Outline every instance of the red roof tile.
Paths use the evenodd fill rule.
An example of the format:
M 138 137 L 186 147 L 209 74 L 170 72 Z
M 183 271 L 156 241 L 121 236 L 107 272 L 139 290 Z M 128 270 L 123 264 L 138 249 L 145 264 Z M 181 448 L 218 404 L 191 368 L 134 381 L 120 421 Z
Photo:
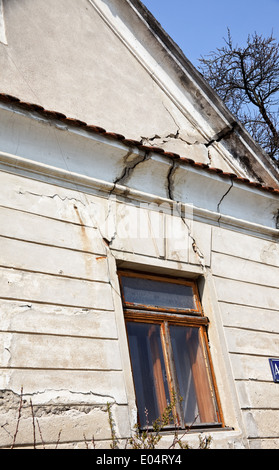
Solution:
M 133 146 L 145 151 L 148 151 L 162 154 L 173 159 L 178 159 L 182 162 L 203 170 L 209 172 L 218 174 L 218 176 L 225 178 L 233 179 L 238 182 L 270 192 L 279 196 L 279 189 L 264 185 L 258 182 L 253 182 L 246 178 L 240 177 L 233 173 L 225 172 L 221 169 L 211 167 L 207 164 L 201 163 L 185 157 L 182 157 L 178 154 L 167 151 L 161 148 L 144 145 L 140 142 L 135 140 L 125 138 L 123 135 L 108 131 L 102 127 L 91 125 L 77 119 L 68 117 L 59 112 L 48 110 L 39 105 L 22 101 L 18 98 L 4 93 L 0 93 L 0 102 L 12 104 L 29 111 L 36 112 L 48 119 L 55 119 L 61 121 L 66 124 L 71 126 L 84 128 L 87 131 L 96 133 L 120 141 L 129 147 Z

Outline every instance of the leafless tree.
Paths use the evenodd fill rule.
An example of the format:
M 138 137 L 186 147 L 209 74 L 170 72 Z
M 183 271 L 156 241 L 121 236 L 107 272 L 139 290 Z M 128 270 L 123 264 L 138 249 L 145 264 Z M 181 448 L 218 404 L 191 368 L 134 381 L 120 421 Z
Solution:
M 248 36 L 245 46 L 241 47 L 234 45 L 228 29 L 228 37 L 224 39 L 225 45 L 206 56 L 201 56 L 199 69 L 204 77 L 218 94 L 230 110 L 246 128 L 253 138 L 257 141 L 270 157 L 279 161 L 279 46 L 272 34 L 266 38 L 256 33 Z

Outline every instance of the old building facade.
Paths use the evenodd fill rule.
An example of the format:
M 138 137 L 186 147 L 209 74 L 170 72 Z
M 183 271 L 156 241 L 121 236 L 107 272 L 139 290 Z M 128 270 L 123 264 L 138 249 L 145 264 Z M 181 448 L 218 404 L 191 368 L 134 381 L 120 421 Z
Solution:
M 279 287 L 278 283 L 279 261 L 279 173 L 277 165 L 267 157 L 227 109 L 139 0 L 43 0 L 15 2 L 2 0 L 0 11 L 0 248 L 0 362 L 0 446 L 32 447 L 35 427 L 37 446 L 55 447 L 58 437 L 61 448 L 82 448 L 94 439 L 97 448 L 109 448 L 111 435 L 106 405 L 110 403 L 117 436 L 125 443 L 138 420 L 143 428 L 146 424 L 145 407 L 155 420 L 175 393 L 183 398 L 174 409 L 182 433 L 186 425 L 193 424 L 186 440 L 195 447 L 201 431 L 211 435 L 213 448 L 279 448 L 277 361 L 279 357 Z M 166 431 L 161 446 L 171 438 Z

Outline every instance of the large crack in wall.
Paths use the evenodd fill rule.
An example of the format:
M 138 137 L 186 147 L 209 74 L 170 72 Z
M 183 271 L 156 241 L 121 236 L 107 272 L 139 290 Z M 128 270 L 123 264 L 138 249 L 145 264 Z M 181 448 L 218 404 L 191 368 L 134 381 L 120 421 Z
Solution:
M 160 136 L 161 135 L 156 134 L 150 137 L 141 137 L 141 142 L 143 145 L 147 145 L 160 147 L 166 150 L 172 151 L 200 162 L 205 163 L 211 166 L 212 162 L 212 156 L 209 149 L 216 143 L 227 140 L 237 130 L 238 126 L 237 122 L 234 122 L 227 126 L 211 138 L 206 139 L 194 132 L 189 132 L 189 130 L 183 130 L 178 126 L 175 132 L 166 133 Z
M 237 121 L 233 121 L 211 137 L 207 137 L 200 135 L 196 129 L 181 129 L 174 119 L 175 126 L 174 130 L 160 134 L 156 134 L 149 136 L 141 136 L 141 144 L 156 148 L 162 148 L 164 151 L 173 153 L 179 156 L 191 159 L 198 163 L 202 163 L 214 168 L 219 168 L 225 172 L 234 173 L 252 180 L 263 183 L 262 179 L 249 162 L 245 153 L 245 149 L 237 149 L 235 145 L 235 138 L 239 130 L 239 125 Z
M 81 392 L 76 392 L 76 404 L 73 399 L 74 394 L 69 390 L 65 391 L 64 402 L 67 394 L 70 399 L 70 404 L 60 403 L 50 403 L 43 405 L 34 404 L 34 413 L 36 417 L 41 417 L 51 415 L 62 415 L 69 412 L 69 410 L 84 414 L 91 413 L 96 407 L 105 405 L 89 403 L 94 395 L 94 399 L 98 400 L 98 394 L 91 391 L 85 394 L 82 401 L 86 401 L 86 396 L 88 399 L 88 403 L 78 403 Z M 134 158 L 131 149 L 123 159 L 124 166 L 119 176 L 114 181 L 114 187 L 108 196 L 112 194 L 117 185 L 127 184 L 129 179 L 140 164 L 146 162 L 151 158 L 150 152 L 138 155 Z M 74 204 L 75 209 L 78 210 L 77 203 L 80 203 L 80 209 L 85 210 L 89 209 L 91 203 L 88 199 L 86 194 L 80 192 L 80 198 L 75 198 L 61 197 L 57 193 L 52 195 L 45 195 L 37 193 L 25 191 L 19 191 L 20 195 L 29 194 L 39 197 L 46 197 L 54 200 L 56 198 L 65 203 Z M 19 403 L 19 395 L 9 390 L 2 390 L 0 393 L 0 411 L 3 417 L 7 411 L 13 412 L 13 416 L 18 407 Z M 165 184 L 168 198 L 176 204 L 181 206 L 181 202 L 175 200 L 175 174 L 179 166 L 178 160 L 169 159 L 169 169 L 166 175 L 166 180 Z M 181 219 L 186 228 L 191 241 L 191 246 L 199 265 L 206 271 L 206 266 L 205 257 L 195 238 L 191 227 L 185 214 L 178 211 Z M 109 240 L 102 231 L 98 220 L 94 219 L 94 214 L 89 210 L 88 216 L 92 219 L 92 224 L 98 231 L 106 249 L 107 257 L 111 257 L 115 261 L 111 246 L 117 234 L 117 230 Z M 233 187 L 233 179 L 231 179 L 231 185 L 226 191 L 220 199 L 217 206 L 217 212 L 221 215 L 220 208 L 222 203 Z M 24 397 L 24 410 L 28 409 L 30 399 L 38 396 L 39 392 L 34 392 L 33 394 L 29 394 Z M 106 401 L 116 403 L 115 397 L 107 395 L 100 395 L 99 398 L 103 404 L 105 399 Z M 0 424 L 4 432 L 10 432 L 8 418 Z M 111 272 L 109 275 L 109 282 L 113 290 L 119 295 L 118 289 L 113 285 Z M 63 389 L 58 391 L 63 394 Z M 82 219 L 79 220 L 82 226 Z M 51 393 L 50 389 L 47 393 Z
M 157 134 L 151 137 L 141 137 L 141 143 L 145 145 L 157 147 L 164 149 L 165 151 L 169 151 L 185 157 L 191 158 L 196 161 L 199 161 L 206 164 L 211 165 L 211 157 L 210 150 L 207 148 L 205 140 L 195 135 L 190 135 L 189 133 L 179 129 L 175 132 L 163 134 L 161 137 Z
M 204 271 L 205 269 L 205 258 L 198 246 L 197 242 L 192 233 L 190 226 L 187 222 L 187 218 L 183 216 L 181 209 L 181 202 L 174 200 L 174 191 L 175 187 L 174 176 L 176 171 L 179 167 L 178 163 L 174 160 L 170 160 L 170 168 L 167 175 L 167 191 L 169 199 L 178 204 L 179 208 L 176 212 L 180 217 L 183 223 L 186 227 L 188 231 L 188 235 L 192 241 L 191 245 L 194 252 L 197 258 L 198 262 L 201 266 Z
M 124 157 L 123 159 L 124 167 L 120 176 L 116 177 L 114 181 L 114 185 L 119 184 L 124 185 L 132 174 L 132 173 L 137 166 L 151 158 L 150 152 L 146 152 L 142 155 L 140 154 L 130 160 L 129 160 L 132 155 L 133 155 L 133 151 L 131 149 Z
M 233 186 L 233 180 L 231 177 L 231 184 L 229 188 L 227 190 L 222 196 L 219 201 L 217 205 L 217 211 L 220 215 L 218 219 L 218 223 L 219 225 L 222 216 L 220 212 L 220 207 L 223 202 L 225 198 L 229 193 L 232 190 Z

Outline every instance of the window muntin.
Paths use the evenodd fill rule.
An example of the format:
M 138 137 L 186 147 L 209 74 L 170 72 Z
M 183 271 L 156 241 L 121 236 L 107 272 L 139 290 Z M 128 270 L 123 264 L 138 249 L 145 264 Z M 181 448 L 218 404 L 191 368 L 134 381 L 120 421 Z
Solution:
M 150 276 L 134 273 L 120 273 L 121 288 L 135 390 L 140 424 L 142 428 L 148 426 L 161 415 L 168 404 L 173 393 L 178 398 L 176 408 L 174 412 L 181 428 L 191 425 L 197 427 L 222 426 L 215 385 L 207 342 L 206 327 L 208 320 L 203 314 L 197 295 L 197 290 L 194 283 L 185 282 L 185 286 L 192 288 L 193 304 L 196 309 L 195 316 L 190 308 L 185 315 L 181 313 L 181 301 L 178 308 L 172 308 L 171 312 L 165 295 L 160 299 L 150 303 L 156 303 L 156 307 L 151 310 L 151 306 L 145 311 L 146 304 L 141 303 L 141 292 L 147 287 L 148 293 L 155 289 L 153 283 L 148 290 L 147 283 L 155 279 L 157 283 L 161 282 L 162 288 L 157 284 L 156 296 L 166 285 L 174 285 L 174 291 L 177 285 L 184 285 L 184 281 L 174 282 L 168 278 Z M 133 282 L 127 285 L 132 286 L 132 292 L 126 291 L 125 297 L 125 279 L 133 277 Z M 138 293 L 135 293 L 137 284 L 139 286 Z M 165 307 L 157 306 L 164 303 Z M 183 291 L 189 293 L 189 290 Z

